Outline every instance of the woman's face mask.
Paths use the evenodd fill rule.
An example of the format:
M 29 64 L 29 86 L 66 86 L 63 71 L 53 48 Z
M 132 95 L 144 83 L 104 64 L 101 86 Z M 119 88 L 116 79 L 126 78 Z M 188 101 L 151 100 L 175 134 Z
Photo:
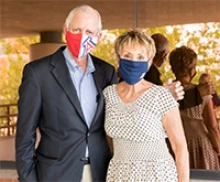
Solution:
M 66 33 L 66 40 L 69 51 L 73 54 L 72 55 L 76 57 L 76 58 L 80 58 L 85 56 L 92 51 L 92 50 L 96 45 L 98 41 L 99 38 L 97 37 L 91 37 L 87 35 L 80 33 L 75 34 L 68 31 Z
M 191 80 L 196 76 L 197 72 L 196 73 L 196 68 L 193 68 L 191 71 L 191 76 L 190 80 Z
M 131 60 L 120 58 L 119 65 L 119 73 L 121 77 L 122 77 L 124 81 L 130 85 L 133 85 L 139 82 L 144 76 L 148 71 L 149 69 L 148 65 L 148 61 L 137 61 Z
M 190 72 L 190 81 L 194 78 L 197 73 L 196 70 L 197 59 L 194 59 L 194 65 Z

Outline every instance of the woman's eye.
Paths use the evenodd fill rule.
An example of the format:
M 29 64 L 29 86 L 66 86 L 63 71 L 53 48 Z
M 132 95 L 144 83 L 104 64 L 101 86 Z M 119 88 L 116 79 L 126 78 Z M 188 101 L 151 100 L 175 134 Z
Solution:
M 124 55 L 125 58 L 130 58 L 130 55 Z
M 139 56 L 138 59 L 140 60 L 144 60 L 145 59 L 144 56 Z

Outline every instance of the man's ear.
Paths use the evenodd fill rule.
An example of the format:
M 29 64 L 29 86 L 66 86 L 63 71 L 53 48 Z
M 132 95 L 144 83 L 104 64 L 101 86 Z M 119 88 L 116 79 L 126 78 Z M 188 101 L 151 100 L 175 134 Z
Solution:
M 105 37 L 105 36 L 108 32 L 108 30 L 103 30 L 99 32 L 97 36 L 98 38 L 98 40 L 100 40 Z
M 67 28 L 65 23 L 64 22 L 63 29 L 63 33 L 66 34 Z
M 103 33 L 101 32 L 99 32 L 97 36 L 98 37 L 98 41 L 102 39 L 103 37 Z

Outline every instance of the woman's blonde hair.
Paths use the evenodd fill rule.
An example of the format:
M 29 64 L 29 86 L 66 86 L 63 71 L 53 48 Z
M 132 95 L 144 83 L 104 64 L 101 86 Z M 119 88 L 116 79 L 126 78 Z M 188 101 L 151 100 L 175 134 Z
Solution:
M 154 41 L 147 33 L 140 29 L 132 29 L 124 33 L 117 38 L 115 42 L 115 53 L 118 55 L 120 55 L 120 53 L 125 44 L 132 44 L 133 46 L 138 45 L 140 45 L 146 48 L 147 52 L 147 56 L 148 56 L 150 61 L 154 58 L 156 51 Z

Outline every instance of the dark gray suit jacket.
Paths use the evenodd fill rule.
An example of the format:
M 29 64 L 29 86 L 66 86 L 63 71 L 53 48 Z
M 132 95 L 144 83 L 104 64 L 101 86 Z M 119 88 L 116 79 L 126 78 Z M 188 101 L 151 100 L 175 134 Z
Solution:
M 107 63 L 93 56 L 92 59 L 96 70 L 93 75 L 98 91 L 97 101 L 98 103 L 97 110 L 90 128 L 88 129 L 74 86 L 71 80 L 69 72 L 62 52 L 65 47 L 61 47 L 58 51 L 51 55 L 30 63 L 25 66 L 23 73 L 22 83 L 19 89 L 19 93 L 20 97 L 18 102 L 19 116 L 18 114 L 16 141 L 16 158 L 17 168 L 20 180 L 30 182 L 37 181 L 58 182 L 80 181 L 82 176 L 82 172 L 84 164 L 79 160 L 85 156 L 86 143 L 88 144 L 90 156 L 93 181 L 105 181 L 108 164 L 111 157 L 111 153 L 107 141 L 104 129 L 104 100 L 102 90 L 109 85 L 117 83 L 117 78 L 114 67 Z M 41 141 L 37 150 L 34 149 L 37 127 L 39 127 L 42 135 Z

